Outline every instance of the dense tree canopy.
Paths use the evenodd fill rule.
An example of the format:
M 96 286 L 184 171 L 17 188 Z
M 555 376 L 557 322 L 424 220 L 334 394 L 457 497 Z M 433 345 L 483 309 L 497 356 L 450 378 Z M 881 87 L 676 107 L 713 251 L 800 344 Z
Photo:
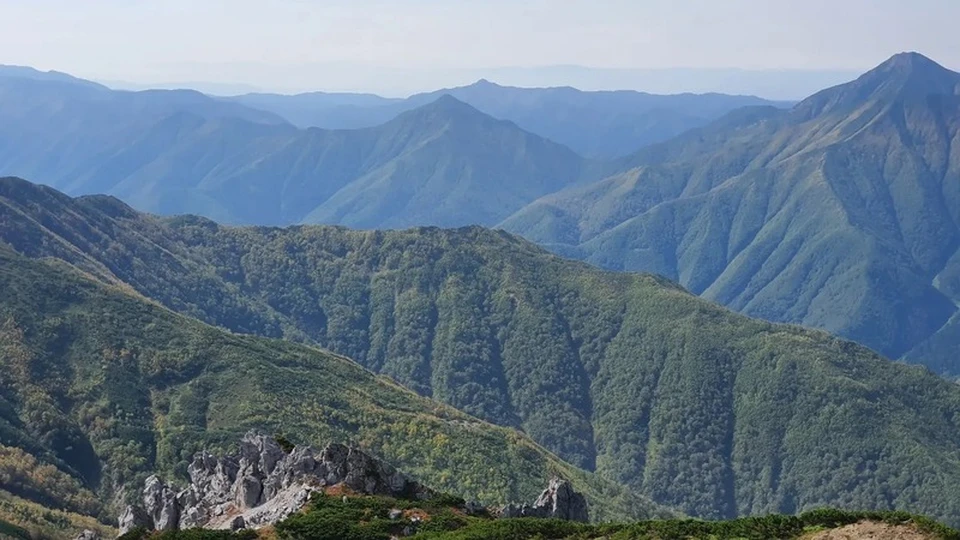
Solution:
M 960 476 L 960 389 L 921 368 L 892 363 L 861 347 L 820 332 L 751 320 L 697 298 L 665 280 L 645 275 L 605 273 L 580 263 L 561 260 L 508 233 L 480 229 L 360 232 L 331 227 L 229 228 L 198 218 L 159 219 L 138 214 L 110 198 L 73 199 L 20 181 L 0 182 L 0 237 L 28 256 L 54 256 L 124 289 L 132 289 L 175 310 L 238 332 L 288 338 L 325 346 L 426 395 L 498 424 L 519 428 L 561 457 L 690 514 L 709 517 L 800 511 L 825 505 L 917 511 L 948 519 L 960 514 L 960 501 L 950 487 Z M 202 415 L 208 394 L 223 384 L 252 385 L 233 371 L 186 386 L 170 402 L 169 417 L 210 437 L 216 416 Z M 179 358 L 189 366 L 207 365 L 205 350 L 172 340 L 160 358 Z M 314 381 L 282 379 L 282 371 L 258 384 L 308 388 Z M 261 421 L 277 421 L 280 416 L 256 414 Z M 123 365 L 120 347 L 110 355 Z M 141 391 L 123 399 L 144 399 Z
M 158 472 L 170 478 L 184 478 L 189 461 L 198 450 L 231 449 L 249 428 L 263 429 L 318 446 L 334 441 L 353 443 L 367 449 L 433 486 L 490 504 L 533 498 L 553 473 L 570 479 L 595 503 L 601 517 L 616 518 L 660 514 L 662 509 L 619 485 L 564 463 L 516 430 L 497 427 L 420 396 L 366 370 L 349 360 L 311 347 L 257 337 L 234 335 L 172 312 L 125 289 L 105 285 L 63 264 L 28 260 L 0 246 L 0 488 L 50 508 L 113 520 L 116 510 L 114 496 L 124 490 L 127 497 L 134 497 L 147 474 Z

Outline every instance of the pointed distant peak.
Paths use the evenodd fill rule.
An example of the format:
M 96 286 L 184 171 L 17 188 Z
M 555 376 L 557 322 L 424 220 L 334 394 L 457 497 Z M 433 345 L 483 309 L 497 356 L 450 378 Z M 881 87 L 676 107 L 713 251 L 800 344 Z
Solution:
M 504 86 L 485 78 L 482 78 L 473 83 L 465 86 L 460 86 L 444 90 L 447 91 L 452 92 L 460 96 L 468 95 L 472 96 L 483 95 L 493 92 L 497 92 L 511 87 Z
M 923 69 L 949 71 L 938 63 L 927 57 L 917 52 L 903 52 L 894 55 L 877 67 L 874 71 L 896 72 L 911 71 L 917 69 Z
M 496 119 L 471 105 L 449 94 L 444 93 L 431 102 L 404 113 L 397 117 L 393 122 L 403 125 L 411 126 L 415 125 L 421 128 L 425 126 L 445 127 L 454 126 L 483 126 L 490 127 L 496 124 L 510 125 L 516 127 L 512 122 Z
M 864 90 L 882 90 L 889 94 L 896 92 L 900 98 L 906 95 L 956 94 L 960 84 L 960 75 L 944 67 L 927 57 L 916 52 L 904 52 L 893 56 L 852 83 Z
M 954 84 L 960 75 L 944 67 L 933 60 L 917 52 L 903 52 L 893 56 L 862 76 L 860 80 L 870 80 L 874 81 L 887 80 L 898 80 L 905 81 L 917 78 L 927 84 L 932 84 L 937 87 Z
M 426 117 L 433 117 L 437 116 L 448 117 L 486 116 L 484 114 L 470 105 L 460 100 L 448 93 L 443 93 L 434 100 L 404 114 L 399 118 Z
M 458 99 L 449 93 L 443 93 L 435 100 L 434 104 L 438 105 L 447 106 L 466 106 L 466 103 Z
M 473 111 L 480 112 L 467 103 L 457 98 L 453 95 L 449 93 L 443 93 L 434 101 L 423 108 L 429 109 L 440 109 L 454 111 L 454 110 Z
M 808 98 L 795 107 L 794 114 L 803 119 L 829 113 L 843 113 L 851 111 L 869 102 L 885 104 L 897 101 L 912 102 L 925 99 L 934 95 L 960 96 L 960 73 L 953 72 L 921 54 L 914 52 L 903 52 L 895 55 L 873 69 L 865 73 L 854 81 L 824 90 Z
M 485 78 L 481 78 L 470 86 L 473 87 L 499 88 L 499 85 Z

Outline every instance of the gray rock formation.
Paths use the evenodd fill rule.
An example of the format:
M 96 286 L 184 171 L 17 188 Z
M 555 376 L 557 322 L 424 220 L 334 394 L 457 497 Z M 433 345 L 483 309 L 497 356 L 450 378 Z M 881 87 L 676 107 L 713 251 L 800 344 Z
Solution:
M 143 492 L 143 509 L 150 520 L 154 524 L 153 528 L 159 531 L 168 531 L 178 529 L 180 510 L 176 492 L 164 484 L 155 474 L 146 480 Z
M 569 482 L 558 478 L 554 478 L 533 504 L 513 505 L 508 505 L 501 510 L 500 517 L 507 518 L 525 517 L 550 518 L 584 522 L 590 521 L 586 501 L 582 494 L 577 493 Z
M 89 530 L 85 530 L 76 536 L 74 540 L 102 540 L 101 535 L 95 531 Z
M 153 527 L 153 521 L 143 508 L 138 505 L 127 506 L 118 519 L 118 526 L 121 535 L 134 529 L 141 528 L 149 529 Z
M 143 492 L 142 505 L 129 506 L 120 517 L 119 524 L 121 534 L 137 527 L 161 531 L 195 528 L 231 529 L 256 528 L 275 523 L 300 510 L 310 499 L 311 492 L 328 486 L 341 485 L 360 494 L 415 498 L 426 498 L 433 495 L 431 491 L 407 478 L 390 465 L 373 458 L 359 450 L 333 443 L 318 453 L 308 446 L 297 446 L 288 454 L 270 437 L 253 432 L 242 438 L 238 455 L 217 457 L 205 452 L 197 454 L 188 468 L 190 484 L 178 493 L 154 476 L 147 479 Z

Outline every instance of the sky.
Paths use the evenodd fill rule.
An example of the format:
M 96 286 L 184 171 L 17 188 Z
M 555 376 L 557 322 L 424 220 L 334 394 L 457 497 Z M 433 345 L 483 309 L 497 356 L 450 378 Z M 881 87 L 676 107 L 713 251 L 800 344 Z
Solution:
M 280 91 L 333 90 L 370 91 L 393 95 L 462 83 L 479 76 L 535 84 L 540 81 L 599 87 L 674 84 L 676 90 L 708 85 L 722 86 L 741 69 L 753 73 L 795 71 L 828 80 L 868 69 L 896 52 L 916 50 L 953 69 L 960 68 L 960 34 L 955 30 L 960 13 L 960 0 L 423 0 L 0 0 L 0 63 L 58 70 L 97 80 L 147 84 L 197 82 Z M 690 68 L 678 75 L 674 68 Z

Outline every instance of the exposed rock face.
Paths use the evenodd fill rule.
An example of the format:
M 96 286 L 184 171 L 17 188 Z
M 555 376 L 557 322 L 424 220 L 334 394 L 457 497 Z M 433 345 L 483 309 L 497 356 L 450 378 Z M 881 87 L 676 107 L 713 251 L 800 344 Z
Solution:
M 153 528 L 153 521 L 143 508 L 139 506 L 128 506 L 119 517 L 118 522 L 118 526 L 121 534 L 123 534 L 137 528 Z
M 250 432 L 241 440 L 239 454 L 232 456 L 216 457 L 204 452 L 197 454 L 188 469 L 190 485 L 177 493 L 154 475 L 145 482 L 142 506 L 129 506 L 118 520 L 121 534 L 137 527 L 161 531 L 196 528 L 234 529 L 257 528 L 280 521 L 303 507 L 309 501 L 312 490 L 339 484 L 361 494 L 416 498 L 427 498 L 433 494 L 430 490 L 408 479 L 391 466 L 367 455 L 359 450 L 333 443 L 318 453 L 308 446 L 297 446 L 288 455 L 272 437 Z
M 141 504 L 128 506 L 118 520 L 121 535 L 139 526 L 148 530 L 166 531 L 199 528 L 237 530 L 262 527 L 280 521 L 307 505 L 313 491 L 338 485 L 360 494 L 405 498 L 425 499 L 434 496 L 434 492 L 407 478 L 391 466 L 371 457 L 359 450 L 338 444 L 332 444 L 318 452 L 307 446 L 297 446 L 288 455 L 271 436 L 250 432 L 242 439 L 237 455 L 216 457 L 206 452 L 198 453 L 188 468 L 190 483 L 184 490 L 176 491 L 156 476 L 149 477 L 144 485 Z M 500 512 L 501 517 L 533 517 L 588 521 L 587 505 L 583 496 L 575 492 L 569 482 L 554 478 L 533 504 L 509 505 Z M 474 505 L 467 504 L 465 510 L 469 512 Z M 76 540 L 94 540 L 85 536 Z
M 589 521 L 589 517 L 586 500 L 583 496 L 575 491 L 569 482 L 555 477 L 550 482 L 548 486 L 532 505 L 508 505 L 501 511 L 500 516 L 505 518 L 524 517 L 551 518 L 585 522 Z
M 90 530 L 85 530 L 76 536 L 74 540 L 102 540 L 100 534 L 94 531 Z
M 143 493 L 143 509 L 157 531 L 169 531 L 178 529 L 180 509 L 177 503 L 177 494 L 169 488 L 156 476 L 151 476 L 146 481 Z

